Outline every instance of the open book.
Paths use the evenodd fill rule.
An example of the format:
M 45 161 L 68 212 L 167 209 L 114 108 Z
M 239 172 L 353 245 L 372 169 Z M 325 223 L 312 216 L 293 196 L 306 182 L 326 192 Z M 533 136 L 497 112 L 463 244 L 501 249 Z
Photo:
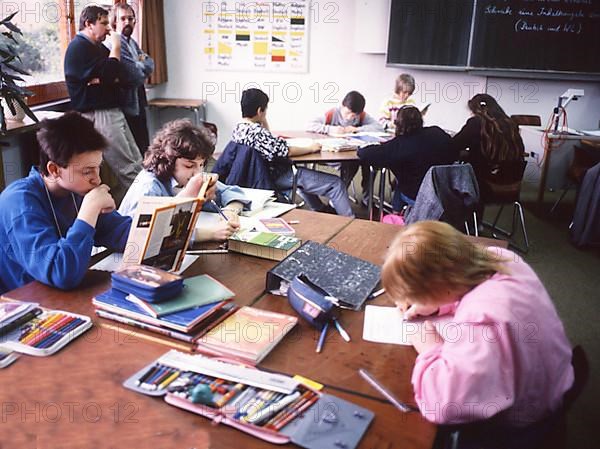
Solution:
M 263 209 L 268 204 L 275 200 L 275 192 L 272 190 L 259 189 L 249 188 L 243 187 L 242 190 L 247 199 L 249 199 L 251 202 L 249 211 L 243 211 L 241 215 L 246 216 L 252 215 L 258 211 Z
M 139 264 L 157 267 L 167 271 L 178 271 L 184 259 L 186 250 L 193 233 L 198 215 L 204 203 L 204 197 L 210 181 L 206 181 L 202 187 L 197 198 L 159 197 L 141 197 L 131 227 L 124 253 L 122 265 Z

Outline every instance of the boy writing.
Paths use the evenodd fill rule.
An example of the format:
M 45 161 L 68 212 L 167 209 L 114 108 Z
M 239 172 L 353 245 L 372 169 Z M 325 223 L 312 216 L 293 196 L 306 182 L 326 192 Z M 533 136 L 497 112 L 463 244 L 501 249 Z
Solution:
M 325 115 L 318 117 L 308 124 L 306 131 L 327 134 L 344 134 L 365 131 L 382 131 L 382 128 L 376 120 L 364 111 L 366 101 L 363 95 L 356 91 L 350 91 L 344 98 L 340 107 L 328 110 Z M 350 185 L 360 166 L 360 162 L 349 161 L 339 164 L 333 164 L 331 165 L 340 168 L 340 174 L 346 188 Z M 367 199 L 369 173 L 367 165 L 362 165 L 362 180 L 361 184 L 364 198 Z
M 44 120 L 37 135 L 41 151 L 39 168 L 33 167 L 28 176 L 9 185 L 0 196 L 0 292 L 16 288 L 34 280 L 62 289 L 74 288 L 80 283 L 88 267 L 92 247 L 96 245 L 122 251 L 126 243 L 132 219 L 120 216 L 115 210 L 115 203 L 106 185 L 101 183 L 99 173 L 104 151 L 108 145 L 105 139 L 94 127 L 93 123 L 77 113 L 72 112 L 53 120 Z
M 352 133 L 362 131 L 382 131 L 381 127 L 376 120 L 364 111 L 366 101 L 363 95 L 356 91 L 352 91 L 347 93 L 339 107 L 328 110 L 325 114 L 316 118 L 309 123 L 306 131 L 324 134 L 339 134 Z

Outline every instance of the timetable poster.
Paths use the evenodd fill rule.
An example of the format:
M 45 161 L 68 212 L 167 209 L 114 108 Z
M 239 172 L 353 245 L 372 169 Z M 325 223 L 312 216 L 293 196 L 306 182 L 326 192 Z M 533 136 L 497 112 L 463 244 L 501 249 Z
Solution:
M 274 1 L 270 0 L 251 2 L 230 0 L 218 2 L 205 2 L 203 8 L 203 47 L 207 68 L 214 70 L 249 71 L 280 71 L 302 73 L 308 72 L 308 31 L 310 0 L 298 1 Z

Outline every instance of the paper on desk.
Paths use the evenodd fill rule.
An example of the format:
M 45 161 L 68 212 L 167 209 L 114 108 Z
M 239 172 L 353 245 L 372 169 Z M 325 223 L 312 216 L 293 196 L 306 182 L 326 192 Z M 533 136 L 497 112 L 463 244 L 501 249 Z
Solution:
M 600 137 L 600 130 L 581 130 L 581 132 L 585 135 Z
M 250 216 L 239 216 L 240 227 L 245 229 L 254 228 L 260 229 L 266 232 L 269 230 L 260 223 L 259 219 L 277 217 L 297 207 L 293 204 L 274 202 L 269 202 L 262 209 L 252 213 Z M 214 227 L 223 219 L 218 213 L 206 212 L 202 211 L 199 215 L 196 224 L 196 228 Z
M 113 253 L 101 260 L 90 268 L 90 270 L 103 271 L 110 272 L 114 272 L 121 268 L 121 265 L 123 257 L 123 253 Z M 174 273 L 180 274 L 186 270 L 199 256 L 195 255 L 186 254 L 182 262 L 181 269 Z
M 411 345 L 409 341 L 409 337 L 419 332 L 424 320 L 419 320 L 403 321 L 403 314 L 398 307 L 388 307 L 371 305 L 367 305 L 365 311 L 363 333 L 363 340 L 381 343 L 389 343 L 401 345 Z M 443 336 L 441 329 L 452 320 L 452 315 L 446 315 L 428 319 Z
M 285 140 L 289 146 L 303 148 L 308 148 L 314 145 L 315 141 L 311 138 L 290 138 Z

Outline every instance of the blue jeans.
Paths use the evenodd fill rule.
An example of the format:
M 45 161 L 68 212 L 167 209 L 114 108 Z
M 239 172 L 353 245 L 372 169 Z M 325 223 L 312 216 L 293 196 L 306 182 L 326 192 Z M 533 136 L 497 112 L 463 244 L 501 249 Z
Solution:
M 343 182 L 338 176 L 301 167 L 299 167 L 297 177 L 297 184 L 305 201 L 312 210 L 318 211 L 322 211 L 325 206 L 318 196 L 323 196 L 330 200 L 338 215 L 354 217 L 346 187 Z M 283 190 L 288 190 L 292 188 L 293 176 L 291 170 L 279 177 L 275 182 L 277 188 Z

